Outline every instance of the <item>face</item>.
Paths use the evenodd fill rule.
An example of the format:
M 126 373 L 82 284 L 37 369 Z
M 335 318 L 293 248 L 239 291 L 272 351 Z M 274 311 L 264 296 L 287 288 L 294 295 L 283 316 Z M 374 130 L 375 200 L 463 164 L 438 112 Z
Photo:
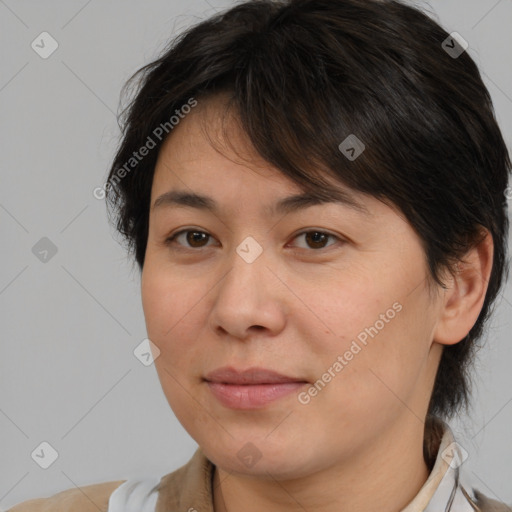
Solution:
M 222 144 L 217 102 L 212 101 L 188 115 L 174 130 L 160 150 L 152 187 L 148 243 L 142 275 L 142 298 L 148 336 L 160 351 L 155 363 L 164 393 L 177 418 L 211 461 L 225 470 L 264 475 L 266 471 L 288 477 L 297 477 L 348 461 L 368 450 L 375 450 L 382 436 L 418 422 L 425 415 L 439 357 L 434 352 L 432 340 L 439 309 L 427 289 L 425 257 L 419 239 L 409 225 L 396 211 L 373 198 L 338 186 L 366 209 L 366 213 L 342 202 L 322 203 L 285 211 L 274 208 L 281 200 L 305 191 L 255 155 L 234 123 L 228 137 L 237 154 L 224 143 L 222 153 L 214 148 L 201 127 L 207 126 L 210 137 Z M 257 367 L 288 376 L 292 382 L 272 384 L 256 373 L 254 385 L 215 384 L 206 380 L 211 371 L 227 366 L 240 371 Z M 172 191 L 207 196 L 214 202 L 208 208 L 186 201 L 156 200 Z

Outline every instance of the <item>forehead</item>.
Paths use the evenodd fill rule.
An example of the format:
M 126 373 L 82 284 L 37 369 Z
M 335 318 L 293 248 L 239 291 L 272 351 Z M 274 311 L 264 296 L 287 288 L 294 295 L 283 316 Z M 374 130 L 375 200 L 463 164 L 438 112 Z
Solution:
M 165 206 L 187 206 L 219 213 L 220 209 L 219 202 L 230 201 L 265 203 L 265 212 L 272 215 L 290 213 L 315 205 L 330 202 L 338 202 L 368 216 L 368 209 L 345 187 L 334 183 L 320 195 L 305 190 L 278 169 L 268 164 L 256 151 L 233 115 L 222 117 L 226 112 L 224 101 L 216 99 L 188 115 L 169 136 L 162 146 L 156 166 L 152 194 L 152 210 Z
M 239 119 L 233 110 L 228 108 L 226 95 L 222 94 L 198 102 L 197 106 L 176 125 L 167 137 L 161 147 L 154 175 L 166 175 L 171 167 L 173 171 L 177 172 L 184 167 L 195 178 L 199 178 L 208 172 L 209 177 L 216 172 L 234 169 L 238 171 L 251 170 L 259 176 L 280 181 L 288 181 L 289 185 L 299 190 L 298 186 L 276 169 L 271 167 L 257 152 L 241 127 Z

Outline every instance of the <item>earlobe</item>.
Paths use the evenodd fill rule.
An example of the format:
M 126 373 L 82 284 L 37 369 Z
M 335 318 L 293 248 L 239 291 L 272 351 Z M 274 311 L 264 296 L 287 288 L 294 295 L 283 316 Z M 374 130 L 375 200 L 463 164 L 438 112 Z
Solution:
M 444 345 L 453 345 L 465 338 L 477 320 L 485 299 L 493 263 L 494 246 L 491 234 L 485 230 L 480 242 L 472 248 L 456 266 L 455 270 L 446 283 L 447 287 L 444 291 L 438 321 L 434 334 L 433 341 Z

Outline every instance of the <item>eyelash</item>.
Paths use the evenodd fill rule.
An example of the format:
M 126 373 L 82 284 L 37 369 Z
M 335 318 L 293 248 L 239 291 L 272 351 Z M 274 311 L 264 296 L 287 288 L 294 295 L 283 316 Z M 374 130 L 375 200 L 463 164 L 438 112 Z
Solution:
M 169 237 L 164 242 L 166 246 L 170 246 L 175 245 L 175 241 L 177 237 L 183 234 L 192 232 L 197 233 L 204 234 L 210 237 L 212 236 L 203 231 L 195 229 L 186 229 L 175 233 Z M 310 230 L 306 230 L 296 234 L 293 238 L 294 239 L 299 237 L 310 233 L 314 233 L 321 234 L 336 240 L 339 242 L 343 243 L 346 241 L 339 237 L 328 232 L 323 231 L 315 229 Z M 196 252 L 208 248 L 208 246 L 200 247 L 199 248 L 181 247 L 177 250 Z M 335 244 L 317 249 L 309 249 L 312 251 L 317 252 L 321 251 L 330 247 Z M 307 250 L 300 248 L 298 249 Z

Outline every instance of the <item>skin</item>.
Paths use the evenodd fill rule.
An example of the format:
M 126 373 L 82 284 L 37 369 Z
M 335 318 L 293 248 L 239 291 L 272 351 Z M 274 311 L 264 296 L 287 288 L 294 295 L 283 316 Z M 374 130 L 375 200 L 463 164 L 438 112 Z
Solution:
M 445 274 L 446 290 L 439 287 L 429 294 L 425 256 L 417 235 L 399 212 L 369 196 L 351 192 L 369 211 L 368 217 L 340 202 L 316 205 L 300 211 L 270 218 L 266 209 L 282 198 L 303 190 L 256 154 L 233 118 L 228 119 L 225 140 L 218 121 L 223 96 L 199 104 L 173 131 L 160 150 L 152 187 L 151 202 L 170 189 L 181 189 L 211 196 L 221 205 L 218 214 L 184 206 L 162 206 L 150 211 L 149 234 L 141 287 L 148 336 L 161 352 L 155 363 L 163 391 L 178 420 L 216 466 L 214 498 L 215 512 L 300 511 L 315 512 L 401 510 L 418 492 L 430 474 L 423 458 L 424 420 L 443 346 L 459 342 L 475 323 L 483 303 L 492 262 L 493 245 L 490 235 L 469 253 L 454 275 Z M 220 405 L 203 379 L 207 373 L 226 364 L 242 369 L 261 366 L 314 383 L 346 352 L 357 335 L 374 324 L 397 302 L 402 308 L 308 404 L 301 404 L 295 392 L 260 409 L 240 411 Z M 263 253 L 249 265 L 235 250 L 248 235 L 261 245 Z M 236 454 L 250 441 L 262 456 L 249 468 Z M 167 246 L 165 239 L 186 228 L 211 235 L 191 240 L 184 234 Z M 310 230 L 334 235 L 315 243 L 303 232 Z

